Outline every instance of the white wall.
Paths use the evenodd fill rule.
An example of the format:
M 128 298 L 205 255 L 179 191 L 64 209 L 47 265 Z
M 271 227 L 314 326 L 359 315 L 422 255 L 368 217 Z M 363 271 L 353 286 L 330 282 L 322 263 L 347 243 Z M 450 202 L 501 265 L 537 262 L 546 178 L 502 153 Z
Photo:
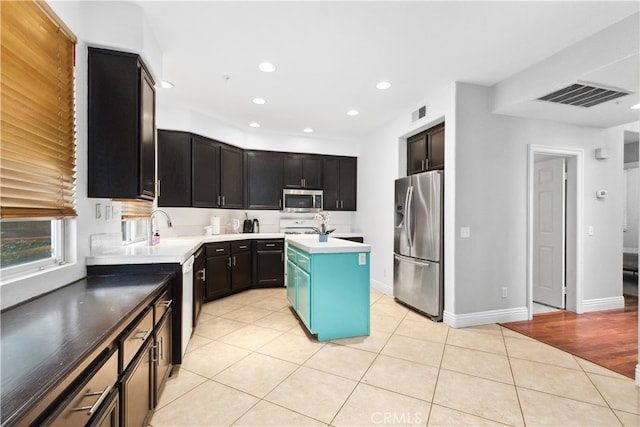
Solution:
M 448 245 L 447 232 L 453 231 L 453 226 L 449 219 L 453 210 L 453 198 L 448 196 L 448 191 L 454 188 L 455 178 L 451 173 L 455 170 L 453 151 L 455 144 L 455 137 L 453 110 L 454 86 L 451 85 L 440 92 L 429 96 L 422 105 L 427 105 L 427 115 L 415 123 L 411 123 L 411 110 L 368 135 L 361 142 L 361 152 L 358 165 L 358 210 L 355 222 L 361 226 L 367 242 L 372 246 L 371 257 L 371 276 L 372 286 L 391 296 L 393 283 L 393 268 L 394 180 L 402 176 L 406 176 L 406 138 L 445 120 L 447 124 L 445 135 L 445 162 L 446 166 L 445 185 L 445 260 L 452 247 Z M 454 262 L 445 261 L 445 280 L 449 280 L 450 267 Z
M 584 229 L 584 301 L 621 296 L 621 236 L 619 231 L 622 226 L 622 164 L 623 149 L 621 132 L 617 131 L 568 125 L 547 121 L 531 120 L 491 114 L 488 107 L 491 96 L 490 88 L 458 83 L 456 94 L 456 169 L 456 224 L 471 227 L 471 239 L 457 239 L 456 250 L 455 315 L 526 307 L 526 288 L 527 146 L 533 144 L 554 147 L 583 148 L 585 153 L 584 202 L 584 225 L 594 227 L 594 236 L 587 236 Z M 604 161 L 595 160 L 594 152 L 595 148 L 608 148 L 612 156 Z M 595 193 L 597 189 L 607 189 L 609 194 L 605 201 L 596 200 Z M 508 287 L 508 298 L 501 298 L 501 287 Z
M 86 267 L 85 258 L 90 252 L 90 235 L 101 233 L 120 233 L 120 224 L 118 220 L 108 221 L 95 219 L 96 204 L 101 204 L 104 213 L 104 206 L 111 202 L 107 199 L 91 199 L 87 197 L 87 110 L 88 106 L 87 79 L 87 46 L 94 46 L 112 48 L 141 54 L 154 77 L 161 75 L 161 53 L 156 41 L 148 30 L 139 7 L 131 3 L 109 2 L 95 2 L 53 1 L 48 3 L 77 37 L 75 78 L 76 82 L 75 104 L 76 108 L 76 184 L 76 211 L 78 215 L 71 225 L 69 239 L 73 242 L 68 264 L 60 267 L 19 280 L 9 281 L 3 280 L 1 289 L 1 308 L 5 308 L 25 300 L 63 286 L 86 276 Z
M 634 248 L 637 253 L 638 247 L 639 224 L 640 190 L 640 168 L 637 167 L 626 169 L 627 177 L 626 195 L 627 217 L 626 215 L 627 227 L 623 234 L 623 246 L 625 250 Z
M 529 144 L 585 149 L 584 224 L 594 226 L 595 235 L 585 239 L 584 298 L 588 301 L 621 296 L 621 251 L 622 200 L 622 138 L 620 129 L 606 130 L 497 115 L 490 112 L 491 88 L 461 83 L 457 83 L 427 103 L 430 115 L 414 126 L 408 121 L 409 113 L 372 133 L 363 142 L 359 173 L 359 185 L 375 188 L 375 192 L 359 190 L 359 209 L 357 219 L 372 246 L 371 267 L 372 285 L 390 293 L 393 280 L 393 181 L 405 173 L 405 137 L 446 117 L 445 190 L 445 315 L 445 321 L 456 325 L 487 323 L 506 313 L 526 314 L 527 298 L 526 280 L 527 216 L 527 148 Z M 609 148 L 612 157 L 606 161 L 595 161 L 594 149 Z M 597 200 L 594 193 L 598 189 L 608 189 L 609 195 L 605 202 Z M 464 226 L 471 228 L 471 238 L 461 240 L 458 230 Z M 501 298 L 502 287 L 508 287 L 508 298 Z

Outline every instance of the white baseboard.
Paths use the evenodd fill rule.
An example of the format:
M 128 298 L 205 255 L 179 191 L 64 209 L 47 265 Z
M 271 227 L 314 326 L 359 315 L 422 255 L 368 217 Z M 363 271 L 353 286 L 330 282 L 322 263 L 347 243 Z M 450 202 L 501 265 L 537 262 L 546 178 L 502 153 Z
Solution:
M 607 310 L 624 308 L 624 299 L 623 295 L 618 297 L 600 298 L 598 299 L 584 300 L 582 304 L 583 312 L 587 312 Z
M 525 320 L 528 320 L 528 309 L 525 307 L 518 307 L 520 308 L 505 309 L 471 313 L 459 314 L 455 314 L 448 312 L 445 309 L 443 316 L 443 322 L 451 327 L 458 328 L 496 323 L 500 323 Z
M 392 286 L 376 280 L 371 279 L 370 284 L 371 288 L 375 289 L 391 297 L 393 296 L 393 288 Z

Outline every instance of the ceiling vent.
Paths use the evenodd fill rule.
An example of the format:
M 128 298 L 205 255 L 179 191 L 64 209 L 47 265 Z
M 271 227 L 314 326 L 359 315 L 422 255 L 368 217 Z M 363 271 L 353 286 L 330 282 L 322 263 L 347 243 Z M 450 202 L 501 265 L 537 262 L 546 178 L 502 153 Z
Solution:
M 421 119 L 426 116 L 426 106 L 423 106 L 418 109 L 412 112 L 411 114 L 411 118 L 412 122 L 414 122 Z
M 629 94 L 632 92 L 611 88 L 599 87 L 588 84 L 576 83 L 539 98 L 539 100 L 588 108 Z

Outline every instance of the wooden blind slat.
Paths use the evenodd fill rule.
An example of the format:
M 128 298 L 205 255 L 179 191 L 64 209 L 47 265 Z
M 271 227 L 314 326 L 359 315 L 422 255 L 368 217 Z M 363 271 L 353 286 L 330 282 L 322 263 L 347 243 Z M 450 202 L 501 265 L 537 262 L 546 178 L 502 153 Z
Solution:
M 142 200 L 138 199 L 114 199 L 114 200 L 122 203 L 121 211 L 122 219 L 138 219 L 149 218 L 151 215 L 153 204 L 151 201 Z
M 0 218 L 35 218 L 75 216 L 75 116 L 74 93 L 74 63 L 75 37 L 46 4 L 39 1 L 2 1 L 0 5 L 1 26 L 0 33 L 1 58 L 0 77 Z

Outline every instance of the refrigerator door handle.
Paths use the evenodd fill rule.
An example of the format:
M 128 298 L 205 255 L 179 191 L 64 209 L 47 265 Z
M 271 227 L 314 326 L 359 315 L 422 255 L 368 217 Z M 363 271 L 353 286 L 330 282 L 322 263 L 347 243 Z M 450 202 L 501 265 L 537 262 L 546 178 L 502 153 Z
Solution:
M 430 263 L 426 261 L 422 260 L 418 260 L 400 255 L 394 253 L 394 257 L 401 261 L 417 265 L 428 267 L 430 267 Z
M 407 243 L 410 248 L 413 247 L 413 237 L 412 232 L 413 230 L 411 225 L 412 223 L 412 219 L 411 215 L 413 200 L 413 186 L 409 186 L 407 191 L 405 203 L 405 230 L 407 238 Z

